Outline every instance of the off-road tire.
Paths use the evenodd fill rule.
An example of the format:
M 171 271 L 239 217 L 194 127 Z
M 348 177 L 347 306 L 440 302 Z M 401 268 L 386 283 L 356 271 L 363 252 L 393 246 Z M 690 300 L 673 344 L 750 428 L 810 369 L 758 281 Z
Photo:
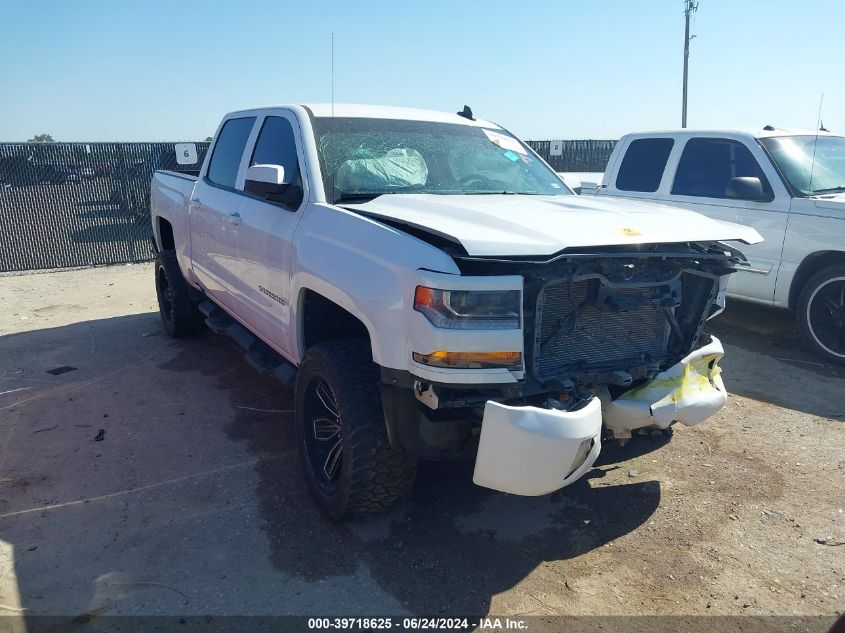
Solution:
M 845 264 L 835 264 L 824 268 L 816 273 L 805 283 L 798 300 L 796 309 L 798 326 L 803 337 L 816 354 L 829 361 L 840 364 L 845 364 L 845 349 L 832 349 L 824 344 L 817 333 L 817 319 L 813 319 L 812 314 L 813 302 L 818 300 L 817 294 L 832 284 L 845 284 Z M 838 311 L 840 325 L 842 321 L 842 305 Z M 836 299 L 835 303 L 839 305 L 840 301 Z
M 411 491 L 416 473 L 416 463 L 389 446 L 380 394 L 377 384 L 379 375 L 377 367 L 372 361 L 370 346 L 366 340 L 336 340 L 316 344 L 308 349 L 298 370 L 295 392 L 295 422 L 297 443 L 302 467 L 307 484 L 320 509 L 333 520 L 380 512 Z M 333 483 L 316 471 L 326 468 L 315 457 L 306 440 L 306 433 L 316 434 L 313 420 L 305 413 L 309 391 L 316 382 L 324 381 L 331 390 L 338 413 L 338 424 L 343 442 L 337 478 Z
M 175 338 L 181 338 L 195 333 L 202 328 L 203 319 L 191 294 L 190 288 L 183 276 L 179 267 L 175 250 L 164 250 L 157 254 L 155 263 L 156 277 L 156 291 L 162 323 L 168 335 Z

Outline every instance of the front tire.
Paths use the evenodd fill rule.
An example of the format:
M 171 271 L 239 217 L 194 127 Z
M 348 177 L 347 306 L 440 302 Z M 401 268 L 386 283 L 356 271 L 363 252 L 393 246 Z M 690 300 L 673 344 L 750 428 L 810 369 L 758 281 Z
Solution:
M 817 354 L 832 362 L 845 364 L 845 264 L 837 264 L 820 270 L 808 280 L 801 292 L 797 305 L 797 313 L 799 329 L 805 339 Z
M 295 392 L 295 409 L 297 442 L 302 466 L 307 484 L 317 504 L 326 515 L 335 520 L 380 512 L 411 491 L 417 464 L 389 446 L 378 384 L 378 369 L 371 359 L 371 352 L 366 340 L 339 340 L 319 343 L 308 349 L 298 370 Z
M 163 250 L 157 254 L 155 263 L 156 267 L 156 291 L 162 323 L 168 335 L 175 338 L 181 338 L 196 333 L 202 326 L 202 316 L 191 296 L 190 288 L 183 276 L 179 267 L 175 250 Z

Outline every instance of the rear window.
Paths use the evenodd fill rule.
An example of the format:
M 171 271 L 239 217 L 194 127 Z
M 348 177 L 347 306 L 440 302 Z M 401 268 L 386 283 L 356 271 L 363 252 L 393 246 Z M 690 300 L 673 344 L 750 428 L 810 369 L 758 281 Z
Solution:
M 652 192 L 657 191 L 670 153 L 675 142 L 670 138 L 647 138 L 633 140 L 628 147 L 616 178 L 616 189 L 625 191 Z
M 234 188 L 241 159 L 249 136 L 255 121 L 255 117 L 229 119 L 221 129 L 215 144 L 208 170 L 207 176 L 210 181 L 219 185 Z

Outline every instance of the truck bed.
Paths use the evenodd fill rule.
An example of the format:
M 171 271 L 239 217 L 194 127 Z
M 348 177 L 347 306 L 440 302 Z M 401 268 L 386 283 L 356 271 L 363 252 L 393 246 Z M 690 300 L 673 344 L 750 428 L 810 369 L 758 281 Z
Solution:
M 166 170 L 156 170 L 152 177 L 151 188 L 150 210 L 153 221 L 153 230 L 158 244 L 163 244 L 160 239 L 161 223 L 165 220 L 172 228 L 169 234 L 184 243 L 167 245 L 172 248 L 176 248 L 177 252 L 183 253 L 186 242 L 184 236 L 189 235 L 188 218 L 188 209 L 193 191 L 199 177 L 189 174 Z

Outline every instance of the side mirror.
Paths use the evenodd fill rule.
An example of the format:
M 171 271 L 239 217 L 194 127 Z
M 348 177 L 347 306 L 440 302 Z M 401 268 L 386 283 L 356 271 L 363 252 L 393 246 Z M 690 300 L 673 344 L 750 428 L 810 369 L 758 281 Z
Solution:
M 598 190 L 600 183 L 593 182 L 589 181 L 582 181 L 580 187 L 578 187 L 576 193 L 583 195 L 586 194 L 595 194 Z
M 284 182 L 284 169 L 281 165 L 261 164 L 257 164 L 249 167 L 246 174 L 244 188 L 245 192 L 264 198 L 266 198 L 270 195 L 276 195 L 284 193 L 289 183 Z
M 731 180 L 726 188 L 725 195 L 727 198 L 740 200 L 755 201 L 768 201 L 771 199 L 764 191 L 760 178 L 756 177 L 736 177 Z

